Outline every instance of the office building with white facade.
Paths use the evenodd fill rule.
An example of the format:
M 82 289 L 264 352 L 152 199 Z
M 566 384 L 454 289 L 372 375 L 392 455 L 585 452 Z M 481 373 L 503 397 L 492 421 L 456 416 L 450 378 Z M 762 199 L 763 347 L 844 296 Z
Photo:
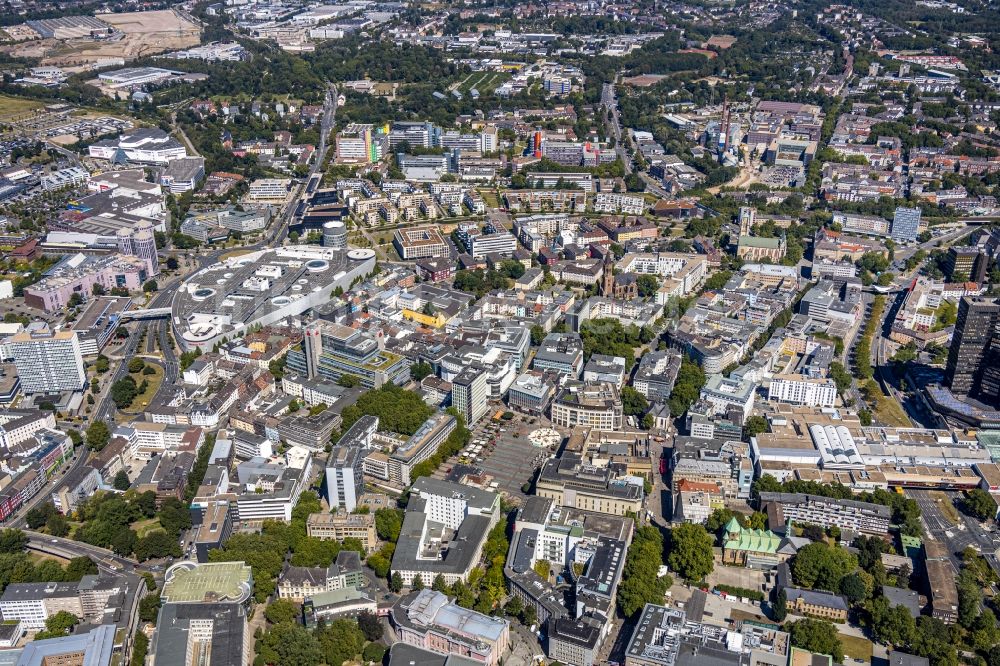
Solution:
M 464 417 L 468 426 L 472 427 L 487 413 L 488 409 L 487 401 L 490 395 L 487 373 L 484 368 L 471 366 L 464 369 L 452 381 L 452 404 Z
M 358 447 L 336 446 L 332 449 L 326 464 L 324 485 L 326 498 L 331 509 L 343 507 L 348 511 L 354 511 L 357 505 L 358 496 L 362 493 L 364 487 L 363 478 L 363 462 L 365 454 L 364 450 Z
M 27 394 L 81 390 L 87 382 L 81 347 L 77 332 L 72 330 L 53 332 L 46 323 L 37 322 L 32 324 L 25 330 L 11 337 L 8 342 L 21 382 L 22 390 Z
M 810 378 L 803 375 L 777 375 L 772 378 L 768 387 L 768 396 L 769 400 L 813 407 L 833 407 L 837 396 L 836 383 L 830 378 Z

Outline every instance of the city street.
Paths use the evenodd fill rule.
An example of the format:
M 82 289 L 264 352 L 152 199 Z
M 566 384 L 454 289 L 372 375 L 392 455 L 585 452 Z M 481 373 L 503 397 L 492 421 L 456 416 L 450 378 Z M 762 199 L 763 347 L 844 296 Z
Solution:
M 982 524 L 958 510 L 959 521 L 956 525 L 946 516 L 941 507 L 941 501 L 954 501 L 960 497 L 961 493 L 945 491 L 905 490 L 906 496 L 915 500 L 920 507 L 923 523 L 928 536 L 947 544 L 951 560 L 957 571 L 962 563 L 959 554 L 969 546 L 984 555 L 993 556 L 1000 547 L 1000 538 L 994 526 L 990 532 L 985 531 Z M 991 561 L 996 561 L 994 556 Z

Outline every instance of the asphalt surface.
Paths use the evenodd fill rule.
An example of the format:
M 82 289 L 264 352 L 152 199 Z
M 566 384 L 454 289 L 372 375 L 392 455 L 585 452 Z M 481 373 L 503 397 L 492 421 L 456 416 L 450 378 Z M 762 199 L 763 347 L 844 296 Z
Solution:
M 29 549 L 56 554 L 60 551 L 69 554 L 73 557 L 86 556 L 91 558 L 101 569 L 116 571 L 153 571 L 158 570 L 158 565 L 150 565 L 138 564 L 134 560 L 116 555 L 112 551 L 88 544 L 28 530 L 23 530 L 29 539 Z
M 1000 534 L 986 531 L 978 521 L 958 511 L 959 521 L 956 525 L 947 518 L 936 498 L 944 496 L 943 501 L 955 502 L 960 496 L 960 492 L 944 491 L 939 495 L 936 491 L 933 496 L 930 490 L 905 490 L 906 496 L 915 500 L 920 508 L 925 530 L 929 537 L 947 544 L 950 558 L 957 572 L 961 565 L 960 553 L 970 546 L 986 557 L 993 567 L 997 568 L 996 552 L 1000 546 Z
M 611 132 L 614 136 L 616 141 L 615 150 L 618 156 L 623 162 L 626 174 L 631 174 L 633 170 L 632 159 L 625 149 L 622 142 L 622 129 L 619 112 L 618 102 L 615 92 L 615 82 L 603 84 L 601 99 L 601 105 L 605 107 L 608 111 L 608 122 Z

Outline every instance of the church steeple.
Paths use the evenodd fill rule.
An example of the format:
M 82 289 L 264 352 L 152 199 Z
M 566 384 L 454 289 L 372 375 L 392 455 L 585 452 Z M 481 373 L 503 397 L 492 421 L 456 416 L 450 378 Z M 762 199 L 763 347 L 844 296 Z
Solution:
M 608 298 L 613 297 L 615 284 L 614 273 L 614 267 L 615 265 L 613 252 L 609 251 L 605 256 L 602 279 L 601 290 L 601 295 Z

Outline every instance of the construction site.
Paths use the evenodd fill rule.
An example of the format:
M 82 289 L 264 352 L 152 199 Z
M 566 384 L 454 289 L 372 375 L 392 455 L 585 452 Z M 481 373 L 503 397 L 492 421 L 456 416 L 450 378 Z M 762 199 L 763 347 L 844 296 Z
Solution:
M 158 10 L 154 11 L 107 14 L 100 14 L 93 17 L 69 17 L 58 25 L 32 25 L 28 23 L 5 30 L 8 34 L 25 35 L 35 34 L 35 38 L 1 47 L 2 51 L 16 57 L 39 59 L 41 65 L 59 67 L 68 72 L 77 72 L 123 64 L 127 61 L 168 51 L 186 48 L 200 44 L 200 28 L 193 18 L 177 10 Z

